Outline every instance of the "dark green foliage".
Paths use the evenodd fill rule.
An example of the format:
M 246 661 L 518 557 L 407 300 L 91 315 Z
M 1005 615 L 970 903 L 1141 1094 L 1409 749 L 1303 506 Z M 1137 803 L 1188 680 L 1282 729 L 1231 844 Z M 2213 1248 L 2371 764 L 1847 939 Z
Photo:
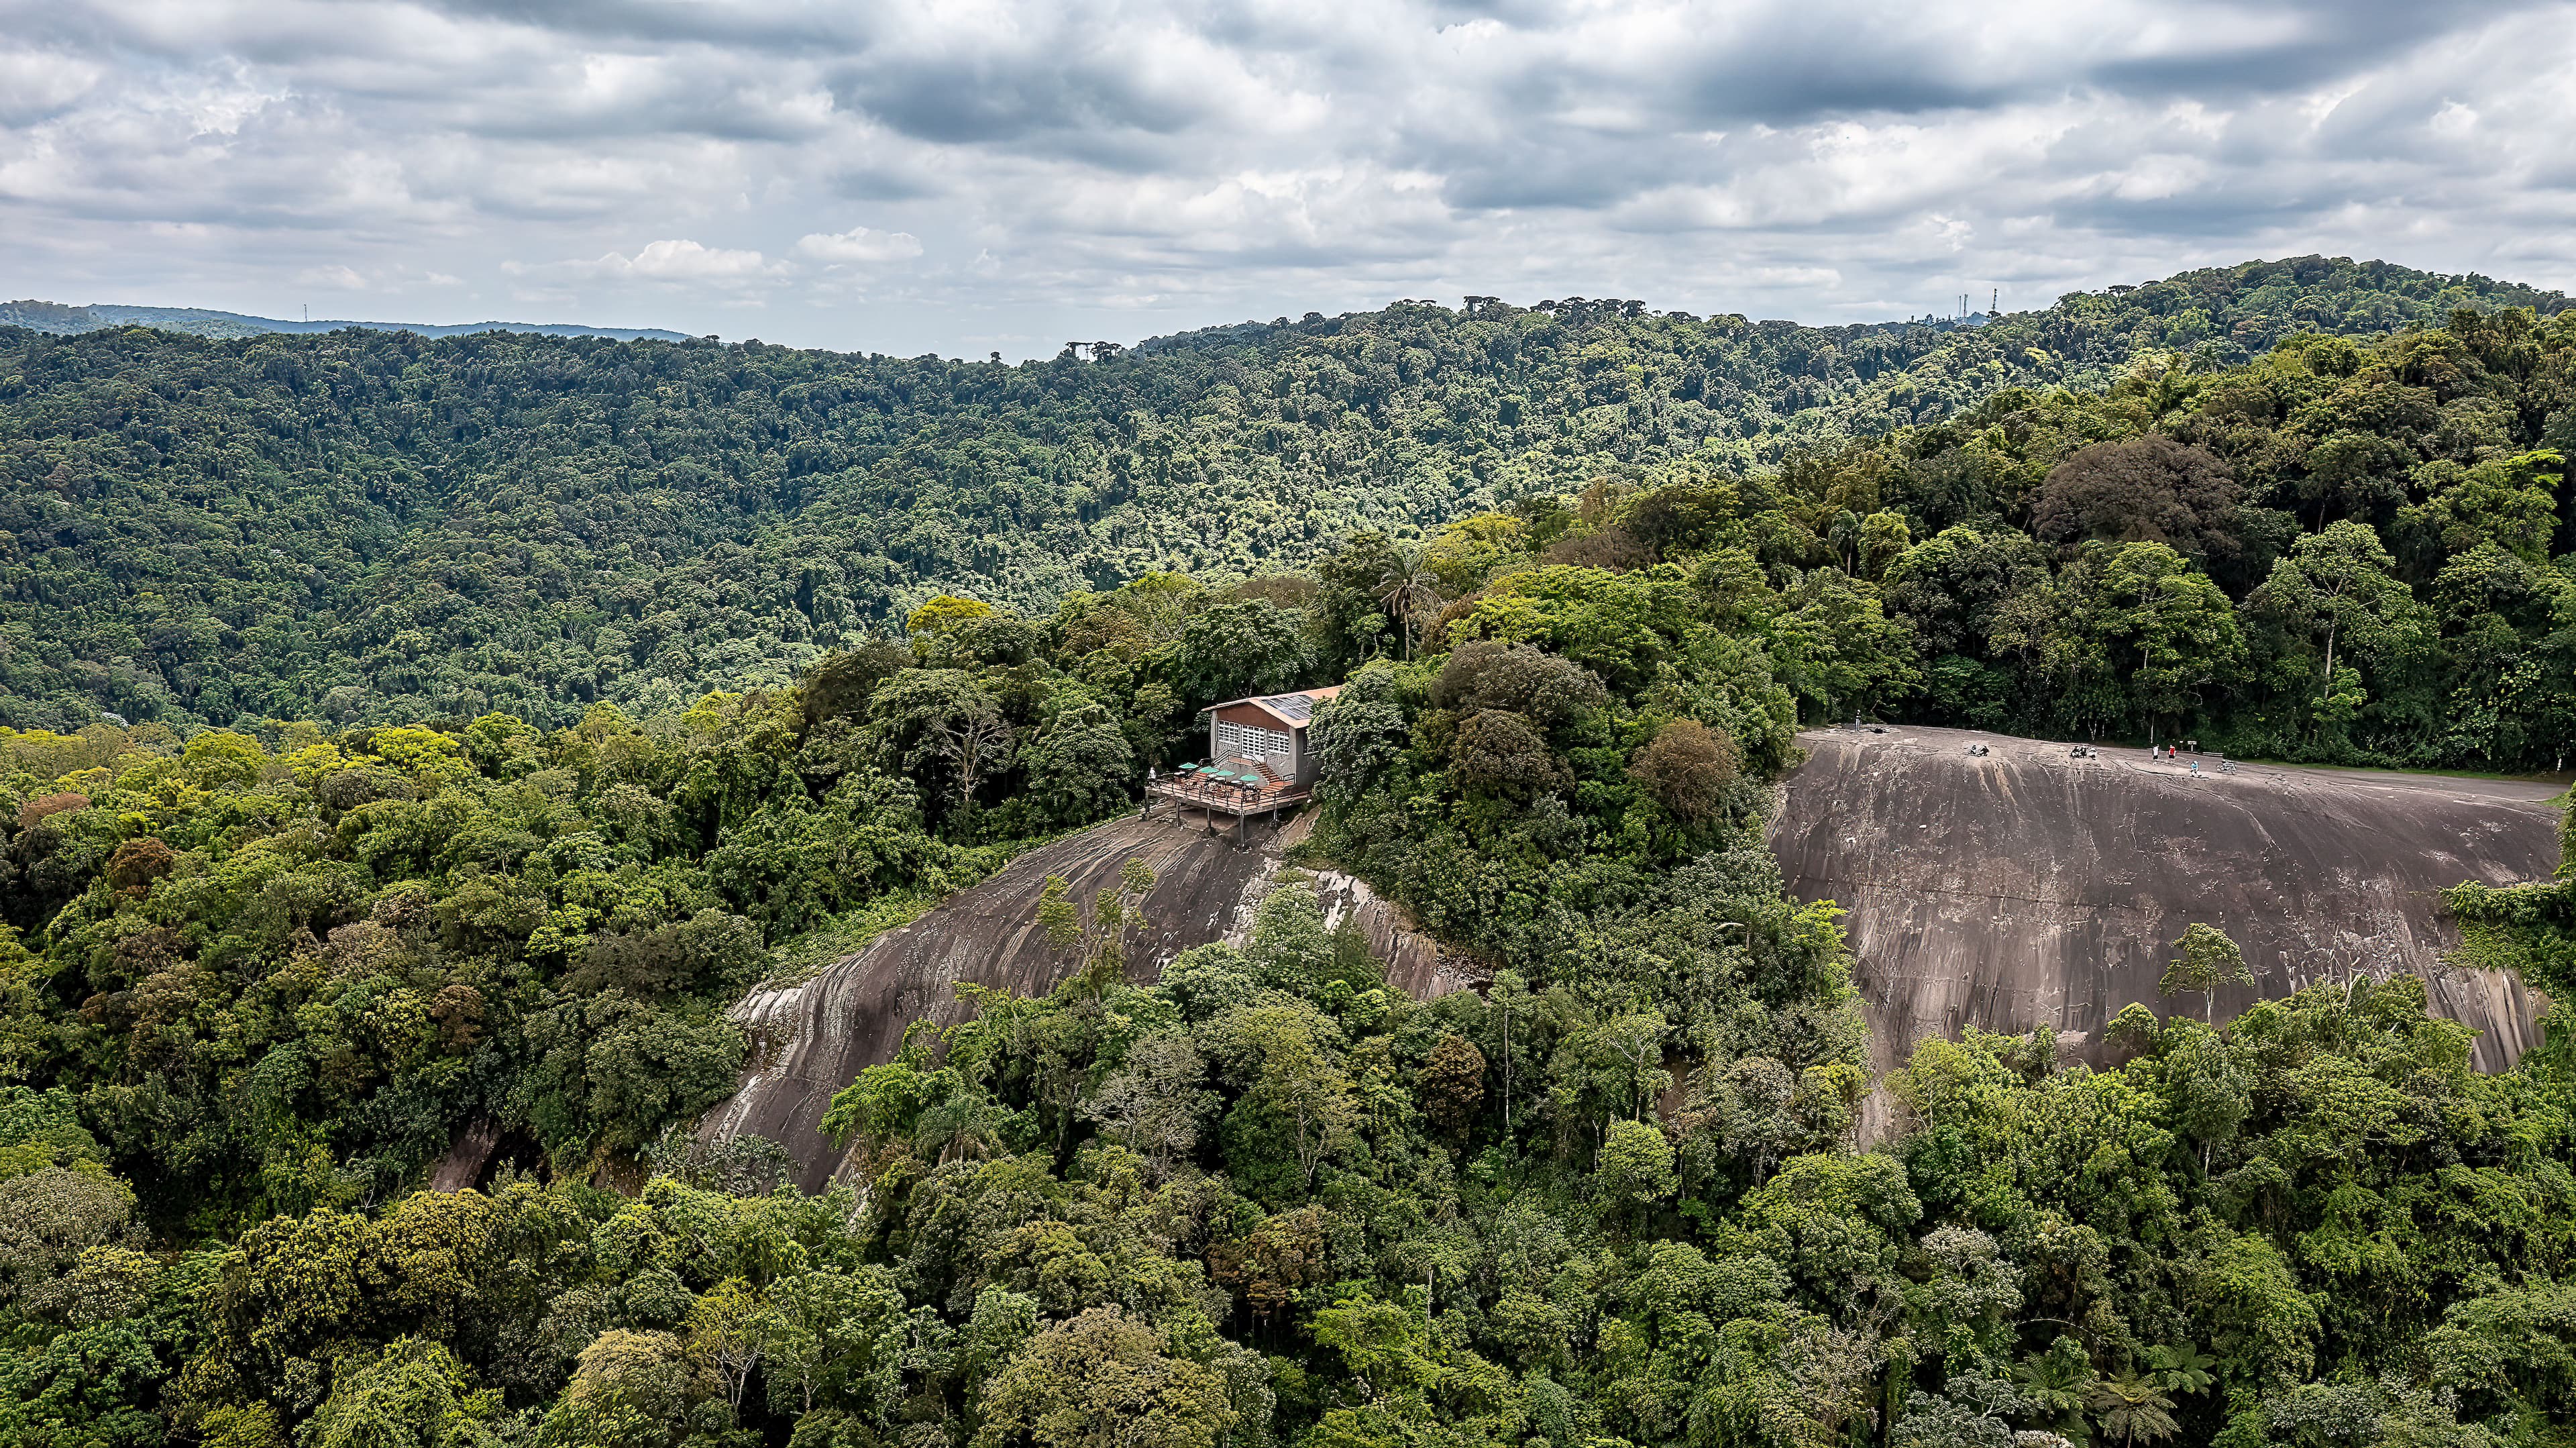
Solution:
M 1885 623 L 1874 598 L 1847 612 L 1809 608 L 1771 588 L 1743 553 L 1726 549 L 1695 565 L 1675 561 L 1628 573 L 1502 558 L 1478 590 L 1448 607 L 1450 649 L 1408 665 L 1379 660 L 1362 669 L 1318 715 L 1322 849 L 1408 906 L 1443 939 L 1552 978 L 1580 979 L 1611 1009 L 1640 998 L 1671 1014 L 1673 1028 L 1727 1054 L 1744 1048 L 1724 997 L 1739 985 L 1744 951 L 1761 957 L 1829 919 L 1787 912 L 1758 856 L 1760 785 L 1787 762 L 1798 702 L 1785 682 L 1872 652 Z M 1838 1060 L 1858 1035 L 1832 990 L 1798 1008 L 1820 1013 L 1795 1029 L 1797 1068 Z M 1702 865 L 1734 849 L 1722 870 Z
M 2376 268 L 2307 261 L 2202 274 L 1974 329 L 1793 329 L 1599 303 L 1386 314 L 1169 339 L 1114 361 L 1014 369 L 708 347 L 374 337 L 211 346 L 114 331 L 0 353 L 0 407 L 23 478 L 0 661 L 19 721 L 0 748 L 0 1439 L 46 1445 L 806 1448 L 1655 1448 L 2413 1443 L 2564 1448 L 2576 1409 L 2576 1110 L 2563 1041 L 2490 1078 L 2413 979 L 2321 984 L 2222 1024 L 2120 1012 L 2104 1069 L 2065 1066 L 2050 1033 L 1927 1041 L 1887 1083 L 1885 1138 L 1859 1150 L 1869 1058 L 1835 906 L 1784 900 L 1761 815 L 1801 722 L 1888 709 L 2009 728 L 2172 729 L 2318 757 L 2533 764 L 2571 735 L 2569 509 L 2569 322 L 2473 313 L 2377 342 L 2288 334 L 2305 325 L 2387 332 L 2452 304 L 2551 300 Z M 1126 807 L 1146 765 L 1194 755 L 1207 703 L 1343 679 L 1314 728 L 1324 781 L 1312 850 L 1402 903 L 1486 983 L 1418 1002 L 1286 872 L 1248 932 L 1127 984 L 1141 865 L 1089 915 L 1055 887 L 1032 922 L 1072 965 L 1043 998 L 988 991 L 832 1098 L 857 1193 L 777 1191 L 779 1149 L 674 1130 L 730 1090 L 747 1046 L 724 1009 L 767 970 L 795 970 L 991 868 L 1015 843 Z M 2468 960 L 2576 991 L 2565 882 L 2453 892 Z M 552 1184 L 503 1166 L 486 1191 L 411 1192 L 461 1126 L 483 1120 L 537 1143 Z M 2166 987 L 2212 993 L 2244 970 L 2225 938 L 2195 927 Z M 793 668 L 798 687 L 698 696 L 697 681 Z M 1210 590 L 1170 565 L 1260 576 Z M 93 722 L 102 702 L 179 724 Z
M 908 647 L 881 641 L 823 659 L 804 690 L 706 696 L 685 713 L 637 722 L 609 704 L 552 733 L 500 714 L 455 727 L 272 725 L 252 735 L 93 724 L 79 735 L 0 729 L 0 1076 L 40 1085 L 95 1136 L 158 1226 L 213 1231 L 270 1213 L 380 1199 L 410 1182 L 478 1117 L 533 1138 L 560 1170 L 635 1156 L 733 1090 L 746 1042 L 724 1011 L 773 965 L 770 947 L 979 879 L 1020 835 L 1079 825 L 1127 807 L 1142 767 L 1126 731 L 1134 723 L 1159 739 L 1178 698 L 1150 679 L 1142 721 L 1110 708 L 1056 659 L 1136 687 L 1114 651 L 1067 659 L 1052 627 L 995 615 L 942 636 L 949 668 L 918 668 Z M 972 654 L 962 640 L 1005 636 L 1036 641 Z M 1117 593 L 1085 607 L 1126 609 Z
M 2479 1077 L 2460 1026 L 2428 1015 L 2421 981 L 2320 984 L 2222 1027 L 2124 1013 L 2125 1066 L 2064 1068 L 2047 1032 L 1925 1043 L 1890 1083 L 1897 1119 L 1882 1150 L 1854 1151 L 1855 1042 L 1824 1030 L 1849 987 L 1830 910 L 1792 912 L 1747 851 L 1718 838 L 1645 913 L 1602 912 L 1589 937 L 1615 953 L 1699 899 L 1746 931 L 1713 931 L 1687 977 L 1576 967 L 1535 991 L 1516 973 L 1424 1003 L 1397 994 L 1292 876 L 1262 902 L 1248 944 L 1193 950 L 1150 987 L 1087 971 L 1040 1000 L 983 991 L 961 1025 L 914 1029 L 897 1061 L 868 1070 L 833 1102 L 867 1195 L 763 1192 L 755 1150 L 683 1155 L 632 1199 L 563 1180 L 302 1208 L 247 1226 L 224 1250 L 154 1256 L 130 1246 L 129 1198 L 68 1091 L 0 1093 L 0 1233 L 21 1273 L 0 1305 L 0 1428 L 25 1443 L 608 1443 L 1056 1448 L 1115 1436 L 1172 1448 L 1273 1444 L 1522 1445 L 1571 1433 L 1653 1447 L 2075 1442 L 2348 1442 L 2357 1423 L 2402 1442 L 2557 1444 L 2575 1407 L 2576 1093 L 2546 1064 Z M 593 937 L 571 973 L 626 974 L 562 1009 L 626 1003 L 559 1042 L 623 1064 L 525 1068 L 532 1089 L 669 1090 L 687 1077 L 686 1049 L 630 1044 L 629 1022 L 684 1039 L 690 1018 L 641 1012 L 627 986 L 738 961 L 737 927 L 704 913 Z M 458 932 L 494 929 L 514 892 L 502 885 L 429 912 Z M 535 743 L 546 769 L 575 769 L 600 740 L 571 733 Z M 378 731 L 374 745 L 415 761 L 445 757 L 417 731 Z M 1344 697 L 1365 702 L 1409 671 L 1377 664 Z M 184 849 L 147 900 L 201 868 Z
M 1300 613 L 1258 598 L 1214 604 L 1189 619 L 1178 642 L 1174 668 L 1174 685 L 1186 697 L 1216 702 L 1257 694 L 1278 693 L 1298 686 L 1313 670 Z
M 2201 366 L 2246 360 L 2301 332 L 2376 334 L 2437 321 L 2455 306 L 2557 308 L 2565 299 L 2472 277 L 2442 278 L 2377 263 L 2305 258 L 2187 274 L 1965 329 L 1916 324 L 1820 328 L 1650 312 L 1637 302 L 1575 300 L 1461 313 L 1430 305 L 1160 338 L 1099 363 L 989 364 L 806 352 L 773 346 L 480 334 L 439 339 L 368 331 L 216 340 L 122 326 L 71 336 L 0 334 L 0 724 L 75 730 L 104 710 L 188 728 L 270 718 L 419 723 L 502 712 L 557 727 L 602 700 L 639 715 L 675 712 L 709 688 L 777 687 L 945 588 L 1041 614 L 1063 596 L 1165 568 L 1237 576 L 1305 565 L 1356 527 L 1411 532 L 1510 499 L 1575 492 L 1596 477 L 1638 478 L 1686 458 L 1737 475 L 1809 449 L 2056 388 L 2109 387 L 2147 354 L 2186 353 Z M 2454 406 L 2447 378 L 2421 368 L 2390 390 L 2359 386 L 2306 424 L 2322 450 L 2288 490 L 2309 517 L 2389 498 L 2376 428 L 2394 419 L 2447 435 L 2499 422 Z M 1981 454 L 1921 459 L 1916 538 L 1989 510 L 2010 487 Z M 1620 563 L 1714 544 L 1708 520 L 1677 496 L 1564 562 Z
M 2554 880 L 2499 887 L 2467 882 L 2444 893 L 2444 903 L 2461 924 L 2463 941 L 2457 956 L 2465 963 L 2484 969 L 2516 971 L 2525 981 L 2547 992 L 2553 1001 L 2576 998 L 2576 802 L 2570 802 L 2562 819 L 2562 858 Z M 2576 1059 L 2576 1034 L 2571 1034 L 2564 1018 L 2552 1011 L 2546 1051 L 2563 1064 Z
M 1791 461 L 1777 476 L 1738 484 L 1734 517 L 1700 530 L 1720 542 L 1745 539 L 1777 588 L 1822 602 L 1848 593 L 1881 601 L 1898 635 L 1851 674 L 1799 691 L 1923 720 L 2062 737 L 2192 738 L 2232 754 L 2355 763 L 2516 771 L 2562 767 L 2576 728 L 2576 513 L 2564 455 L 2538 446 L 2576 391 L 2576 315 L 2460 312 L 2444 326 L 2370 342 L 2305 336 L 2235 370 L 2145 367 L 2100 394 L 2000 392 L 1954 419 Z M 1866 559 L 1872 523 L 1903 539 L 1873 581 Z M 1651 493 L 1619 505 L 1619 518 L 1662 514 Z

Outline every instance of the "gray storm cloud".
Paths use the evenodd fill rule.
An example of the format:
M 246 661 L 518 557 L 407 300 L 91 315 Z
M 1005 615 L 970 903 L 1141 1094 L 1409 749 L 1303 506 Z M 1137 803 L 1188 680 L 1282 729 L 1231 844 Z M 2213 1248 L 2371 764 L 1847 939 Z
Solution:
M 1398 296 L 1632 295 L 1666 307 L 1830 321 L 1905 315 L 1999 287 L 2009 305 L 2208 263 L 2315 250 L 2576 285 L 2576 146 L 2558 115 L 2576 44 L 2569 6 L 2390 4 L 2030 4 L 1204 3 L 745 5 L 578 0 L 558 5 L 0 0 L 0 203 L 12 295 L 420 320 L 577 319 L 895 352 L 1047 354 L 1066 336 L 1127 337 L 1255 316 L 1374 306 Z

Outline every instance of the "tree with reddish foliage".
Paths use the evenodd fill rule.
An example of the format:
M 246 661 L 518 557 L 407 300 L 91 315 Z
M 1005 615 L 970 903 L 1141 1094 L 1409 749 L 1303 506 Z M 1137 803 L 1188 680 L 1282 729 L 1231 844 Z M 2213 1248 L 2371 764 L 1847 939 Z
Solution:
M 157 837 L 145 837 L 125 842 L 119 846 L 107 864 L 105 874 L 109 884 L 119 890 L 144 890 L 153 882 L 170 874 L 175 867 L 176 856 L 167 844 Z
M 20 806 L 17 815 L 18 827 L 22 830 L 29 829 L 53 814 L 84 809 L 91 805 L 90 797 L 76 792 L 61 792 L 31 799 Z
M 1457 1134 L 1472 1123 L 1485 1095 L 1486 1058 L 1474 1043 L 1458 1035 L 1445 1036 L 1432 1050 L 1417 1074 L 1416 1092 L 1433 1127 L 1445 1133 Z
M 2156 434 L 2125 442 L 2096 444 L 2073 453 L 2048 473 L 2032 506 L 2032 530 L 2042 539 L 2063 544 L 2089 540 L 2163 543 L 2186 555 L 2203 560 L 2233 556 L 2239 546 L 2232 527 L 2244 492 L 2227 463 L 2207 450 Z
M 1659 804 L 1676 817 L 1695 824 L 1715 815 L 1727 786 L 1735 778 L 1740 762 L 1733 739 L 1692 719 L 1667 723 L 1638 755 L 1631 767 L 1631 774 Z

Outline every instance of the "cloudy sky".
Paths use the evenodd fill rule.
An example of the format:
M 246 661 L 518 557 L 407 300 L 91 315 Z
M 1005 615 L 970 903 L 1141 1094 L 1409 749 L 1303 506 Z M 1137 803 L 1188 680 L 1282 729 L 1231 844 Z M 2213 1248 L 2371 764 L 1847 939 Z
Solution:
M 415 321 L 589 321 L 895 353 L 1050 355 L 1068 337 L 1126 339 L 1224 321 L 1374 307 L 1399 297 L 1637 297 L 1659 307 L 1827 322 L 1917 315 L 2000 289 L 2006 308 L 2203 264 L 2321 251 L 2576 289 L 2576 129 L 2566 123 L 2576 6 L 2333 0 L 2301 4 L 1793 0 L 1681 5 L 1604 0 L 1085 0 L 1081 3 L 722 3 L 718 0 L 0 0 L 0 290 L 13 296 Z

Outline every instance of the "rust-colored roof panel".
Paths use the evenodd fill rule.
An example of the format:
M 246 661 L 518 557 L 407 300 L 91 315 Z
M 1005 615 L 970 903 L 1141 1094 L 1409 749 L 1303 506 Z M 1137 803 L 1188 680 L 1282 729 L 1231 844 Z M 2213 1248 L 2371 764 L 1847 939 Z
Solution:
M 1311 722 L 1314 707 L 1338 695 L 1343 685 L 1265 696 L 1251 696 L 1210 705 L 1209 712 L 1214 713 L 1242 706 L 1251 706 L 1292 729 L 1301 730 Z

